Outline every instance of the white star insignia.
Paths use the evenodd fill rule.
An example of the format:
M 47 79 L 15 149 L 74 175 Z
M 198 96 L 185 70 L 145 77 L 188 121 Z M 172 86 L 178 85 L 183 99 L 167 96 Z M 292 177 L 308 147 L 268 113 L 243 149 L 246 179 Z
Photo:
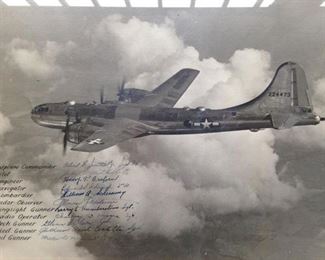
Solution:
M 103 139 L 98 138 L 96 139 L 88 140 L 88 144 L 92 145 L 97 144 L 101 144 L 105 143 L 101 140 Z
M 207 118 L 206 118 L 204 122 L 201 122 L 201 124 L 205 130 L 205 128 L 210 128 L 211 124 L 211 122 L 209 122 Z

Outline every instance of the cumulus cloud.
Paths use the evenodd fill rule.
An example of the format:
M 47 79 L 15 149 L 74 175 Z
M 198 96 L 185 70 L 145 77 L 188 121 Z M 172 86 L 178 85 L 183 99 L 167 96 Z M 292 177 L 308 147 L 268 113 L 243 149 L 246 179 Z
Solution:
M 4 115 L 4 114 L 0 112 L 0 138 L 6 133 L 12 129 L 12 128 L 9 118 Z
M 170 169 L 161 164 L 153 163 L 146 165 L 139 163 L 128 163 L 124 170 L 120 171 L 119 183 L 128 183 L 127 192 L 119 203 L 121 208 L 125 202 L 131 202 L 135 204 L 135 210 L 134 221 L 140 229 L 133 234 L 147 234 L 162 235 L 166 237 L 175 237 L 185 230 L 196 229 L 201 227 L 202 223 L 198 216 L 191 210 L 192 205 L 192 201 L 187 190 L 182 181 L 178 181 L 170 178 L 166 172 Z M 54 161 L 58 162 L 58 170 L 51 173 L 60 176 L 65 162 L 77 162 L 92 161 L 95 157 L 97 161 L 104 162 L 110 160 L 114 162 L 114 169 L 117 169 L 125 160 L 129 161 L 129 153 L 122 151 L 116 146 L 95 155 L 91 154 L 74 152 L 68 152 L 63 161 L 62 158 L 62 147 L 58 144 L 49 146 L 48 150 L 37 158 L 41 161 Z M 78 171 L 70 172 L 74 177 L 89 175 L 89 173 L 96 174 L 93 170 L 78 169 Z M 124 230 L 131 224 L 124 217 L 123 211 L 116 223 L 122 226 Z M 99 220 L 102 213 L 100 212 L 92 212 L 93 216 L 91 220 L 87 219 L 95 226 Z M 87 212 L 80 211 L 78 214 L 87 216 Z M 90 201 L 87 205 L 95 207 Z M 99 175 L 102 170 L 98 170 Z M 50 190 L 54 187 L 48 187 Z M 63 180 L 58 180 L 59 183 Z
M 14 153 L 14 151 L 15 147 L 10 145 L 4 145 L 3 142 L 5 134 L 11 131 L 12 129 L 12 125 L 9 118 L 4 115 L 4 114 L 0 112 L 0 142 L 1 146 L 0 153 L 0 157 L 2 162 L 8 162 Z
M 1 141 L 4 135 L 11 130 L 12 130 L 12 125 L 9 118 L 6 116 L 0 111 L 0 141 Z M 1 148 L 0 152 L 2 150 Z M 0 100 L 1 102 L 1 98 Z
M 125 75 L 135 76 L 142 72 L 153 72 L 165 69 L 161 67 L 161 61 L 173 57 L 177 56 L 182 54 L 184 47 L 183 42 L 177 37 L 172 20 L 166 19 L 165 23 L 159 25 L 139 20 L 138 18 L 134 17 L 127 21 L 123 16 L 117 15 L 112 15 L 103 20 L 97 27 L 96 31 L 93 37 L 95 44 L 101 46 L 105 45 L 119 50 L 120 58 L 120 68 L 127 74 Z M 123 45 L 128 44 L 128 48 L 118 49 Z M 130 59 L 131 59 L 133 63 L 130 67 Z M 139 56 L 141 56 L 142 60 L 138 60 Z
M 212 58 L 200 60 L 199 53 L 194 47 L 186 45 L 177 35 L 173 21 L 167 18 L 163 23 L 159 24 L 146 22 L 134 17 L 128 20 L 123 17 L 118 15 L 106 17 L 99 25 L 93 37 L 95 44 L 113 47 L 119 55 L 119 66 L 129 78 L 129 86 L 147 89 L 152 89 L 182 68 L 187 67 L 198 69 L 202 72 L 178 103 L 177 106 L 189 105 L 207 105 L 213 108 L 222 107 L 240 102 L 244 99 L 248 99 L 257 94 L 264 89 L 270 75 L 270 54 L 264 51 L 251 49 L 241 50 L 237 51 L 230 60 L 230 64 L 223 64 Z M 216 100 L 205 98 L 211 95 L 216 96 Z M 243 89 L 243 85 L 248 86 Z
M 47 41 L 42 48 L 38 46 L 34 43 L 30 41 L 24 40 L 19 38 L 15 38 L 8 44 L 7 51 L 7 55 L 6 59 L 8 63 L 15 67 L 19 69 L 27 76 L 33 78 L 47 79 L 52 77 L 56 74 L 60 72 L 60 68 L 57 62 L 58 55 L 62 54 L 63 52 L 68 51 L 74 48 L 75 44 L 72 42 L 68 42 L 65 44 L 60 44 L 53 41 Z
M 315 111 L 321 115 L 325 115 L 325 78 L 322 78 L 318 80 L 313 84 L 313 95 L 312 95 L 314 107 Z

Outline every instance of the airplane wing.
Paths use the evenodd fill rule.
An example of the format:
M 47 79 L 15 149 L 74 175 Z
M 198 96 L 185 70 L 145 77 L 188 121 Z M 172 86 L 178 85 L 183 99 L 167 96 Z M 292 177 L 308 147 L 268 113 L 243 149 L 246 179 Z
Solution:
M 193 81 L 197 76 L 200 72 L 198 70 L 190 69 L 182 69 L 170 78 L 155 89 L 149 94 L 145 96 L 136 103 L 147 106 L 171 107 L 175 107 L 174 106 L 188 88 Z
M 154 129 L 154 127 L 140 122 L 128 119 L 116 119 L 110 124 L 106 124 L 100 129 L 96 131 L 83 141 L 77 145 L 70 150 L 85 152 L 97 152 L 110 147 L 127 140 L 137 137 L 146 133 L 149 131 Z

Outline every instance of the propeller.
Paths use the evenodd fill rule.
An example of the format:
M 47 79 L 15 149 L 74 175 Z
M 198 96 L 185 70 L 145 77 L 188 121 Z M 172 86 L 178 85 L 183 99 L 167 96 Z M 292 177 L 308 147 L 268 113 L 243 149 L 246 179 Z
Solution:
M 81 122 L 81 118 L 77 109 L 75 108 L 74 107 L 76 103 L 75 101 L 69 101 L 65 112 L 67 116 L 65 127 L 62 131 L 63 133 L 64 131 L 63 144 L 63 155 L 67 154 L 66 153 L 67 148 L 67 144 L 69 140 L 70 128 L 70 120 L 73 115 L 74 119 L 72 123 L 73 125 Z M 69 113 L 73 112 L 72 113 L 72 115 Z
M 320 117 L 320 121 L 325 121 L 325 117 Z
M 67 154 L 66 153 L 67 145 L 69 135 L 70 125 L 69 127 L 70 119 L 70 115 L 68 111 L 67 113 L 67 118 L 65 127 L 63 131 L 64 131 L 63 144 L 63 155 Z
M 120 86 L 117 87 L 118 92 L 117 93 L 118 98 L 119 96 L 118 100 L 120 101 L 124 101 L 125 97 L 124 98 L 125 94 L 125 78 L 123 78 L 122 83 L 121 82 Z

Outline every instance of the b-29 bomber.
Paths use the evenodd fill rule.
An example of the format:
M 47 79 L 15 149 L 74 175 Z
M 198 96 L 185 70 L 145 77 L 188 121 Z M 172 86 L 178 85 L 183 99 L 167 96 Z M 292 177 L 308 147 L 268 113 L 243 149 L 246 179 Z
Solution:
M 50 128 L 59 129 L 64 132 L 63 145 L 65 152 L 68 142 L 74 144 L 71 150 L 85 152 L 97 152 L 133 138 L 143 137 L 149 135 L 203 134 L 229 131 L 248 130 L 255 132 L 265 128 L 284 129 L 295 126 L 314 125 L 318 124 L 325 119 L 314 113 L 309 94 L 305 73 L 299 65 L 293 62 L 286 62 L 278 68 L 269 86 L 259 95 L 246 103 L 223 109 L 208 109 L 203 107 L 193 108 L 174 108 L 174 106 L 200 72 L 193 69 L 182 69 L 166 81 L 152 91 L 133 89 L 124 89 L 124 83 L 119 91 L 119 99 L 115 101 L 105 101 L 101 92 L 100 103 L 78 103 L 71 101 L 44 104 L 34 107 L 31 113 L 32 120 L 41 126 Z

